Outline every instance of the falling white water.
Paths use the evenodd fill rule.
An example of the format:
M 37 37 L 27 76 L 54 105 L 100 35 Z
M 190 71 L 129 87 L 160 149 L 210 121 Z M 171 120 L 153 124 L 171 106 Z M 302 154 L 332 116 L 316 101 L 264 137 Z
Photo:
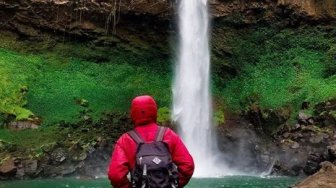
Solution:
M 176 66 L 173 93 L 174 97 L 173 110 L 173 118 L 179 125 L 179 132 L 192 155 L 195 162 L 195 177 L 214 177 L 228 174 L 225 165 L 219 163 L 216 159 L 220 153 L 217 148 L 216 138 L 212 128 L 212 111 L 211 98 L 209 90 L 209 74 L 210 68 L 209 41 L 208 30 L 209 22 L 207 4 L 207 0 L 182 0 L 179 5 L 179 33 L 180 35 L 178 61 Z

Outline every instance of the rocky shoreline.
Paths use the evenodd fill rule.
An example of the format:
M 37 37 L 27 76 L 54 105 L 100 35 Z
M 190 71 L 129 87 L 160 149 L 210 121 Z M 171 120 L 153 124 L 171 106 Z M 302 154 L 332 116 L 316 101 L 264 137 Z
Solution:
M 16 146 L 12 144 L 0 140 L 0 153 L 3 157 L 0 161 L 0 180 L 13 180 L 56 177 L 77 176 L 87 178 L 94 178 L 106 175 L 106 168 L 108 164 L 114 143 L 121 133 L 130 129 L 131 123 L 124 114 L 109 114 L 99 121 L 94 123 L 89 118 L 75 124 L 60 124 L 59 133 L 64 139 L 57 142 L 43 145 L 38 150 L 29 152 L 16 150 Z
M 302 112 L 295 124 L 282 123 L 282 113 L 275 113 L 271 116 L 264 112 L 254 113 L 254 116 L 248 116 L 242 119 L 236 117 L 226 120 L 226 125 L 219 130 L 220 147 L 223 152 L 228 151 L 233 153 L 227 157 L 233 159 L 229 164 L 237 165 L 245 164 L 247 169 L 252 167 L 266 170 L 271 166 L 274 166 L 269 172 L 270 175 L 303 176 L 315 174 L 320 168 L 320 164 L 325 161 L 335 162 L 336 132 L 335 125 L 336 120 L 333 114 L 335 107 L 335 101 L 333 100 L 316 106 L 314 115 L 307 115 Z M 270 121 L 273 124 L 280 124 L 278 128 L 271 134 L 267 134 L 267 126 L 271 126 Z M 258 125 L 254 122 L 257 117 L 263 123 Z M 243 151 L 236 152 L 230 148 L 239 148 Z M 310 124 L 308 121 L 309 119 L 313 119 Z M 272 121 L 266 119 L 273 117 Z M 322 111 L 318 110 L 325 109 Z
M 335 124 L 336 120 L 332 113 L 336 110 L 335 99 L 316 106 L 318 110 L 325 109 L 317 115 L 310 117 L 315 120 L 310 124 L 303 124 L 303 119 L 298 119 L 297 125 L 282 125 L 271 137 L 264 134 L 263 127 L 257 129 L 258 125 L 252 124 L 248 117 L 236 117 L 228 118 L 225 124 L 218 126 L 218 132 L 219 146 L 224 154 L 223 160 L 232 168 L 247 173 L 271 175 L 302 176 L 311 175 L 319 171 L 326 161 L 336 164 L 336 133 Z M 120 134 L 127 130 L 131 129 L 132 125 L 126 115 L 111 115 L 96 123 L 87 120 L 83 120 L 77 124 L 63 124 L 61 129 L 69 129 L 64 136 L 65 137 L 63 141 L 42 146 L 40 151 L 33 156 L 23 156 L 15 150 L 15 146 L 0 140 L 0 152 L 8 153 L 7 157 L 1 160 L 0 171 L 0 180 L 27 179 L 45 177 L 55 177 L 78 176 L 94 178 L 105 174 L 106 167 L 109 161 L 113 145 Z M 88 136 L 84 137 L 82 136 L 89 133 L 95 137 Z M 239 150 L 235 150 L 231 148 L 239 148 Z

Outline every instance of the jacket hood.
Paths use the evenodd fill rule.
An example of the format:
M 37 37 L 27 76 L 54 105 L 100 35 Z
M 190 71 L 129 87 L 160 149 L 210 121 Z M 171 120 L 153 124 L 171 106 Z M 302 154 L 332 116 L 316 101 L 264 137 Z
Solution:
M 131 117 L 135 126 L 139 126 L 144 125 L 151 123 L 156 123 L 157 117 L 157 106 L 155 101 L 151 96 L 145 95 L 143 96 L 139 96 L 133 99 L 131 106 Z

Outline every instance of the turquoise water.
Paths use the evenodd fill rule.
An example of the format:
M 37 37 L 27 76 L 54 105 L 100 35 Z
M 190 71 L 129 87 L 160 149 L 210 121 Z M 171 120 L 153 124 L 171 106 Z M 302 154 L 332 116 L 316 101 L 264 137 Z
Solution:
M 230 176 L 222 178 L 212 178 L 196 179 L 192 179 L 186 188 L 285 188 L 298 182 L 299 178 L 283 177 L 277 177 L 265 178 L 245 176 Z M 107 179 L 106 178 L 102 179 L 91 180 L 87 179 L 75 179 L 67 178 L 65 179 L 39 180 L 4 182 L 0 182 L 0 188 L 107 188 L 111 187 Z

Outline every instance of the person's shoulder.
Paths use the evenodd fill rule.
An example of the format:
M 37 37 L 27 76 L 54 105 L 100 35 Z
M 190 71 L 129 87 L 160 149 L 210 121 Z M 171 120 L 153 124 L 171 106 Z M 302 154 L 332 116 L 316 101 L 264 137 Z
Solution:
M 165 132 L 172 132 L 172 133 L 175 133 L 174 130 L 169 127 L 164 127 L 167 130 Z M 163 127 L 163 126 L 162 126 Z
M 179 137 L 177 133 L 172 129 L 168 127 L 166 127 L 165 136 L 174 137 Z
M 122 134 L 117 141 L 118 144 L 122 144 L 129 141 L 130 137 L 128 133 L 129 132 L 126 132 Z

